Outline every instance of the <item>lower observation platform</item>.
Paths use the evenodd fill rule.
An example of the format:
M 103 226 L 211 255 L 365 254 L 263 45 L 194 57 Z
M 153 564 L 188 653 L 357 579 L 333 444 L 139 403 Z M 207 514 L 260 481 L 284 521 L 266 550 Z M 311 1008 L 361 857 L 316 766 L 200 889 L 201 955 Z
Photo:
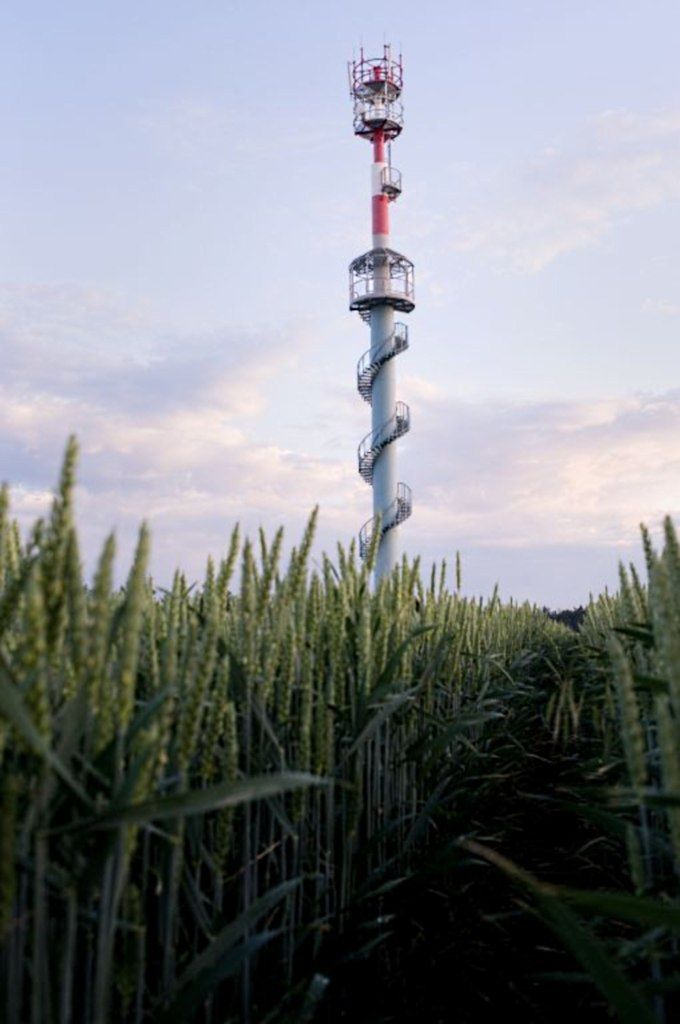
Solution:
M 388 305 L 402 312 L 410 312 L 415 308 L 414 293 L 414 265 L 409 259 L 394 250 L 387 248 L 374 248 L 353 260 L 349 268 L 350 281 L 349 286 L 350 310 L 357 311 L 363 316 L 377 305 Z

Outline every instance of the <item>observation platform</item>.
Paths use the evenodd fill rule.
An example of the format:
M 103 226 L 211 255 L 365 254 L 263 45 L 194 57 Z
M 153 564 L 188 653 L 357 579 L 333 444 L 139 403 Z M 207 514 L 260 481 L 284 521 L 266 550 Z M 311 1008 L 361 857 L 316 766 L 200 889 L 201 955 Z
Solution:
M 399 311 L 409 313 L 415 308 L 414 291 L 414 264 L 405 256 L 389 248 L 375 248 L 363 254 L 351 262 L 349 269 L 349 308 L 353 311 L 357 311 L 366 319 L 372 308 L 381 305 L 388 305 Z
M 354 134 L 370 139 L 376 131 L 382 131 L 387 139 L 395 139 L 403 129 L 403 108 L 400 100 L 403 84 L 403 69 L 401 57 L 397 60 L 392 58 L 390 46 L 385 45 L 382 57 L 365 58 L 362 49 L 360 58 L 348 64 L 350 93 L 354 103 Z

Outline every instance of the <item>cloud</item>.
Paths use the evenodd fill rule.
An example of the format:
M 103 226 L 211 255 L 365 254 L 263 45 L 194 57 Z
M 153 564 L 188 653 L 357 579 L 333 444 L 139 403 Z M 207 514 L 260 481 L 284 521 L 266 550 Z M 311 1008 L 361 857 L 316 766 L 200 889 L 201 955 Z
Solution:
M 0 451 L 3 475 L 15 484 L 15 508 L 25 526 L 48 504 L 47 484 L 53 479 L 66 435 L 75 431 L 82 445 L 80 504 L 84 527 L 95 547 L 114 522 L 128 538 L 141 518 L 149 518 L 180 552 L 190 545 L 189 560 L 194 571 L 237 519 L 251 527 L 291 520 L 299 526 L 318 501 L 326 503 L 328 526 L 339 531 L 347 521 L 347 508 L 361 521 L 363 485 L 355 476 L 351 462 L 333 455 L 324 458 L 291 445 L 271 394 L 287 391 L 314 335 L 294 324 L 287 331 L 239 332 L 217 329 L 192 336 L 178 334 L 143 310 L 130 308 L 110 294 L 72 287 L 55 289 L 3 289 L 0 293 L 0 343 L 6 363 L 0 385 Z M 198 530 L 206 545 L 196 552 L 186 539 Z M 179 557 L 162 566 L 167 575 Z
M 644 312 L 649 312 L 653 314 L 669 317 L 675 317 L 680 315 L 680 304 L 666 300 L 647 298 L 643 303 L 642 308 Z
M 270 531 L 283 523 L 293 544 L 315 504 L 322 506 L 318 550 L 334 551 L 337 539 L 347 543 L 370 513 L 370 491 L 356 473 L 353 444 L 367 424 L 367 407 L 330 380 L 317 408 L 308 407 L 299 374 L 310 344 L 304 331 L 238 333 L 217 328 L 191 337 L 179 335 L 150 314 L 103 293 L 71 289 L 6 289 L 0 297 L 0 340 L 7 367 L 0 382 L 0 457 L 3 475 L 13 484 L 14 507 L 24 528 L 49 506 L 49 491 L 67 434 L 75 430 L 83 445 L 78 503 L 85 550 L 90 568 L 105 535 L 115 525 L 124 550 L 119 564 L 126 565 L 139 521 L 147 517 L 153 529 L 154 573 L 162 583 L 179 563 L 193 579 L 199 576 L 208 553 L 219 556 L 236 521 L 252 534 L 261 523 Z M 656 524 L 665 513 L 680 513 L 680 391 L 585 401 L 539 402 L 466 402 L 454 399 L 437 383 L 416 375 L 403 380 L 412 403 L 413 432 L 400 442 L 400 477 L 414 488 L 414 516 L 402 529 L 405 550 L 435 560 L 457 548 L 471 556 L 473 585 L 500 577 L 505 592 L 558 604 L 567 600 L 560 577 L 540 572 L 541 559 L 567 566 L 574 601 L 600 586 L 591 571 L 636 546 L 639 521 Z M 338 423 L 338 435 L 314 448 L 305 416 L 321 430 Z M 585 593 L 578 589 L 577 562 L 588 582 Z M 522 552 L 535 568 L 523 576 Z
M 680 514 L 680 390 L 658 395 L 640 395 L 596 402 L 457 404 L 438 402 L 423 406 L 416 414 L 418 450 L 429 453 L 426 463 L 419 459 L 412 476 L 421 522 L 428 548 L 455 537 L 456 545 L 486 545 L 527 549 L 540 545 L 595 545 L 614 548 L 635 544 L 641 520 L 655 525 L 665 514 Z
M 626 217 L 680 199 L 680 111 L 670 111 L 646 115 L 628 111 L 607 111 L 591 119 L 580 134 L 565 146 L 551 146 L 515 174 L 504 171 L 502 179 L 484 183 L 484 201 L 468 215 L 460 218 L 456 230 L 458 251 L 477 253 L 501 267 L 521 273 L 535 273 L 545 268 L 563 254 L 597 244 Z
M 198 398 L 206 405 L 219 405 L 238 416 L 256 415 L 262 408 L 261 383 L 295 360 L 305 343 L 305 334 L 287 337 L 284 331 L 270 331 L 265 335 L 219 328 L 194 334 L 181 334 L 140 307 L 131 307 L 107 291 L 69 286 L 40 288 L 0 287 L 0 342 L 3 354 L 3 380 L 15 394 L 58 396 L 59 400 L 86 402 L 98 408 L 134 410 L 141 413 L 194 406 Z
M 136 124 L 143 134 L 174 160 L 180 160 L 203 177 L 225 179 L 237 176 L 244 163 L 249 163 L 252 172 L 258 161 L 275 161 L 272 172 L 279 174 L 278 160 L 282 152 L 293 150 L 299 154 L 325 153 L 332 148 L 337 138 L 331 126 L 320 125 L 312 110 L 304 113 L 298 111 L 292 123 L 290 116 L 278 117 L 271 97 L 265 94 L 261 97 L 252 96 L 248 106 L 218 103 L 204 96 L 183 95 L 167 102 L 145 105 L 136 116 Z M 259 119 L 259 124 L 266 125 L 266 131 L 253 130 Z

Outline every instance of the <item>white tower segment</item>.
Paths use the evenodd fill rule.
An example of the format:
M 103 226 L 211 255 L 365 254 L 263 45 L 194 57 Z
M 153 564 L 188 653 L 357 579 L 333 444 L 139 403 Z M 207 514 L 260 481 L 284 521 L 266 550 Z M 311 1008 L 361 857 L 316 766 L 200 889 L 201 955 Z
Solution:
M 403 126 L 403 112 L 400 100 L 403 77 L 402 60 L 392 60 L 390 47 L 386 45 L 381 58 L 365 58 L 362 50 L 359 59 L 349 65 L 350 91 L 354 104 L 354 133 L 372 142 L 373 152 L 371 183 L 372 217 L 372 249 L 350 263 L 350 309 L 358 311 L 371 329 L 371 347 L 360 359 L 357 370 L 357 384 L 360 395 L 372 406 L 372 427 L 358 448 L 359 474 L 373 489 L 373 515 L 360 530 L 360 552 L 365 557 L 380 517 L 381 530 L 376 567 L 376 579 L 390 572 L 399 560 L 397 526 L 412 514 L 411 488 L 397 480 L 396 440 L 410 429 L 409 407 L 396 399 L 396 367 L 394 357 L 408 348 L 408 329 L 403 323 L 395 323 L 395 310 L 407 313 L 414 309 L 413 263 L 390 247 L 388 204 L 401 194 L 401 176 L 386 157 L 386 144 L 399 135 Z

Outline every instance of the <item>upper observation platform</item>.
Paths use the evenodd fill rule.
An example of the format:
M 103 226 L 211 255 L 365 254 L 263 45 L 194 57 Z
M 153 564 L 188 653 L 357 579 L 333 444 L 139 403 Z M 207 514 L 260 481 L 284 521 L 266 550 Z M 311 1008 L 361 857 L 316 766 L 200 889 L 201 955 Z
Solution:
M 395 139 L 403 130 L 403 109 L 400 99 L 403 83 L 403 68 L 401 55 L 398 60 L 392 58 L 390 45 L 385 45 L 382 57 L 365 58 L 362 47 L 359 58 L 348 65 L 350 93 L 354 103 L 354 133 L 371 140 L 376 132 L 381 131 L 386 139 Z

